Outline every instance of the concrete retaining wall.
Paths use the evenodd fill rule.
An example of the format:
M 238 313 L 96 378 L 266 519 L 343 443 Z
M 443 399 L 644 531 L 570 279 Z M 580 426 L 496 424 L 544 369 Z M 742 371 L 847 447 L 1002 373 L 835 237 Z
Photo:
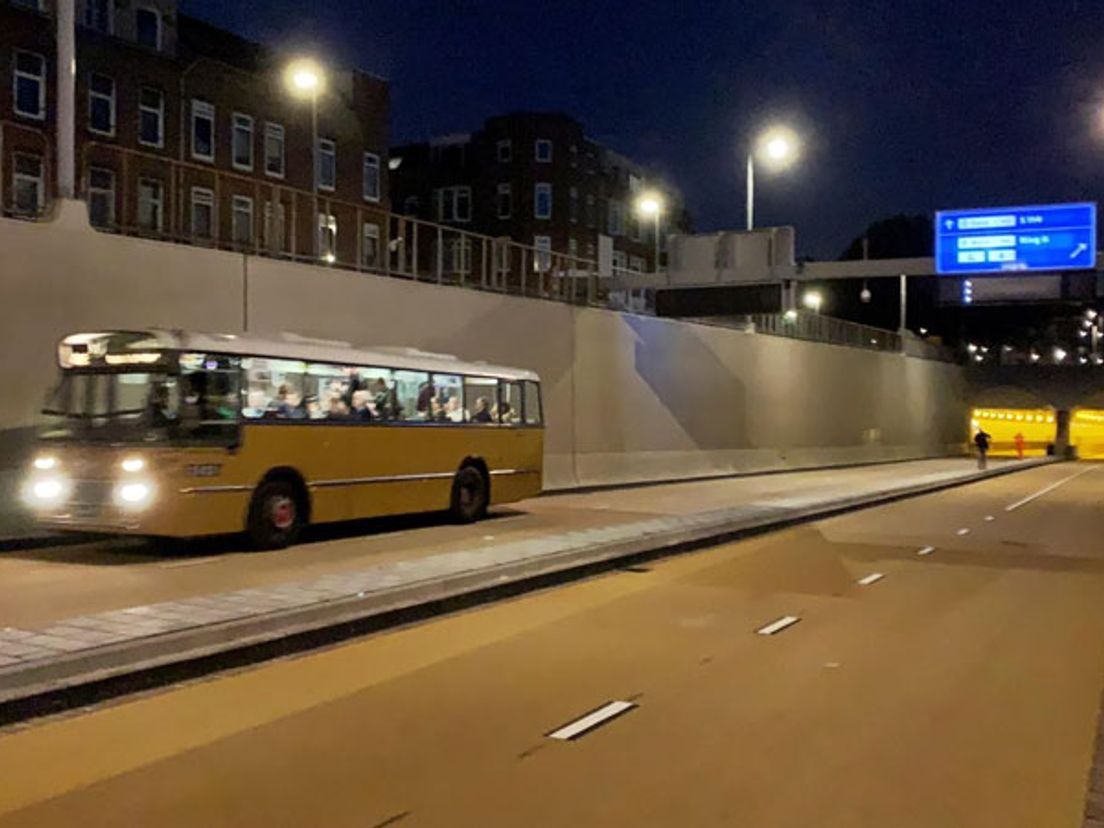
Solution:
M 14 464 L 54 373 L 54 349 L 58 338 L 73 330 L 158 326 L 272 334 L 287 331 L 363 344 L 400 345 L 531 368 L 544 379 L 547 422 L 547 486 L 559 487 L 943 455 L 966 439 L 967 412 L 964 381 L 958 367 L 889 354 L 795 341 L 720 328 L 432 285 L 98 233 L 88 228 L 80 203 L 71 203 L 53 222 L 36 224 L 0 219 L 2 301 L 0 305 L 0 427 L 8 439 L 0 447 L 7 466 Z

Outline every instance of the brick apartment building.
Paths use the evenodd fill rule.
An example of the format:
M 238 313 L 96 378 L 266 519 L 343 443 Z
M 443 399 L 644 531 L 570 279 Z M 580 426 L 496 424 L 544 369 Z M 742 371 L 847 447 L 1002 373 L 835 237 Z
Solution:
M 508 237 L 517 243 L 596 260 L 600 234 L 613 238 L 613 267 L 647 272 L 654 269 L 654 220 L 638 218 L 635 201 L 645 189 L 661 193 L 665 204 L 660 230 L 661 249 L 665 249 L 666 233 L 688 231 L 689 220 L 677 190 L 654 179 L 638 164 L 586 137 L 582 125 L 570 116 L 551 113 L 518 113 L 489 118 L 477 133 L 441 137 L 429 142 L 392 147 L 391 188 L 396 211 L 498 238 Z
M 77 0 L 76 152 L 78 184 L 94 224 L 104 229 L 295 257 L 329 259 L 379 268 L 389 206 L 387 164 L 390 95 L 386 81 L 364 73 L 328 71 L 325 90 L 318 98 L 317 197 L 312 183 L 311 102 L 294 99 L 284 87 L 286 57 L 178 12 L 174 0 Z M 0 207 L 5 215 L 32 216 L 40 214 L 54 193 L 56 40 L 53 0 L 0 0 L 0 64 L 9 74 L 0 85 Z

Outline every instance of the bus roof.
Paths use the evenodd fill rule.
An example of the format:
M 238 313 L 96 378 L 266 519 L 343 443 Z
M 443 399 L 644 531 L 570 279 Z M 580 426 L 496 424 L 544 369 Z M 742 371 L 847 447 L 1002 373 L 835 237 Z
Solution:
M 156 341 L 158 349 L 166 349 L 280 358 L 358 366 L 428 371 L 433 373 L 485 376 L 505 379 L 539 381 L 538 375 L 533 371 L 479 362 L 464 362 L 453 356 L 425 352 L 410 348 L 392 347 L 358 348 L 346 343 L 315 339 L 289 334 L 276 338 L 265 338 L 247 335 L 208 333 L 180 330 L 148 329 L 144 331 L 101 331 L 94 333 L 79 333 L 66 337 L 64 342 L 75 342 L 117 334 L 141 333 Z

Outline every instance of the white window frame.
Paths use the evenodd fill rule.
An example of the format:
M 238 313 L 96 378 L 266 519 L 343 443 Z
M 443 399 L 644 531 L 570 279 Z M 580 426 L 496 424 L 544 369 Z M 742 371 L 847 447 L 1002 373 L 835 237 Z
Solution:
M 163 23 L 161 14 L 158 9 L 151 6 L 141 5 L 135 7 L 135 42 L 146 48 L 151 48 L 159 52 L 163 50 Z M 138 15 L 142 12 L 148 12 L 152 14 L 156 22 L 156 34 L 155 43 L 152 47 L 147 44 L 143 44 L 138 41 Z
M 32 153 L 14 152 L 12 156 L 12 201 L 13 211 L 16 215 L 27 216 L 36 216 L 42 213 L 45 203 L 45 159 L 40 155 Z M 21 182 L 34 184 L 36 195 L 34 211 L 26 211 L 19 209 L 16 198 Z M 19 159 L 32 159 L 38 162 L 38 176 L 31 176 L 19 171 Z
M 470 223 L 473 209 L 471 187 L 466 185 L 440 188 L 434 191 L 437 220 L 441 222 L 460 223 Z M 467 206 L 466 216 L 462 217 L 459 208 L 461 196 L 466 200 Z
M 379 203 L 381 199 L 381 179 L 380 166 L 381 160 L 378 154 L 370 152 L 363 152 L 363 197 L 366 202 Z M 369 189 L 370 177 L 374 180 L 374 195 Z
M 629 270 L 635 273 L 643 273 L 645 270 L 645 261 L 643 257 L 637 256 L 631 256 L 629 260 Z
M 137 184 L 138 188 L 138 196 L 137 200 L 138 210 L 137 214 L 140 218 L 142 201 L 141 196 L 143 184 L 154 184 L 157 188 L 158 197 L 154 202 L 157 206 L 157 226 L 152 228 L 142 227 L 139 222 L 139 229 L 160 233 L 164 231 L 164 220 L 165 216 L 164 205 L 164 198 L 165 190 L 163 180 L 152 178 L 140 177 Z
M 553 159 L 553 140 L 545 138 L 537 138 L 534 143 L 534 158 L 537 163 L 552 163 Z M 546 150 L 546 154 L 541 151 Z
M 194 186 L 190 188 L 189 209 L 189 236 L 194 239 L 214 239 L 217 235 L 217 216 L 214 190 L 204 187 Z M 208 235 L 202 235 L 197 231 L 196 212 L 196 206 L 205 206 L 210 208 L 210 225 Z
M 627 255 L 624 251 L 614 250 L 612 253 L 612 265 L 614 269 L 621 270 L 627 270 L 628 262 Z
M 231 157 L 232 167 L 236 170 L 249 172 L 253 171 L 255 162 L 255 135 L 254 130 L 255 122 L 253 116 L 240 112 L 232 112 L 231 146 Z M 238 163 L 236 142 L 240 131 L 248 134 L 248 163 Z
M 585 213 L 584 218 L 587 229 L 595 229 L 597 225 L 597 205 L 596 200 L 593 194 L 587 194 L 585 204 Z
M 103 29 L 96 27 L 92 18 L 94 5 L 93 0 L 85 0 L 85 8 L 84 23 L 85 27 L 95 31 L 109 35 L 113 35 L 115 27 L 114 24 L 115 11 L 114 6 L 114 0 L 106 0 L 107 27 Z
M 366 220 L 362 225 L 361 267 L 380 270 L 383 254 L 381 243 L 380 224 Z M 374 241 L 376 254 L 374 261 L 368 261 L 369 241 Z
M 92 203 L 97 196 L 104 197 L 109 207 L 107 223 L 103 225 L 97 225 L 93 223 L 94 227 L 114 227 L 116 223 L 116 178 L 115 171 L 109 168 L 92 166 L 88 168 L 87 191 L 89 220 L 92 224 Z M 110 178 L 111 184 L 110 189 L 94 186 L 92 177 L 97 173 L 106 173 Z
M 213 104 L 203 99 L 191 98 L 191 155 L 192 159 L 214 164 L 216 156 L 216 110 Z M 202 120 L 209 120 L 211 126 L 210 139 L 210 154 L 201 154 L 197 148 L 197 125 Z
M 231 240 L 235 245 L 252 246 L 256 244 L 255 210 L 253 197 L 237 194 L 232 196 L 231 205 L 231 219 L 230 234 Z M 238 216 L 242 214 L 248 214 L 248 237 L 244 240 L 238 238 L 236 233 Z
M 499 183 L 496 192 L 496 215 L 499 220 L 507 220 L 513 218 L 513 208 L 512 183 Z M 507 205 L 508 209 L 503 210 L 503 196 L 507 197 Z
M 336 188 L 337 172 L 336 142 L 331 138 L 318 138 L 316 171 L 316 186 L 319 191 L 330 192 L 334 192 Z M 328 184 L 323 183 L 322 178 L 323 165 L 322 160 L 324 155 L 329 155 L 333 161 L 333 180 Z
M 510 163 L 512 160 L 512 143 L 511 139 L 500 139 L 496 145 L 496 158 L 499 163 Z
M 274 122 L 265 122 L 264 156 L 264 168 L 266 176 L 279 179 L 284 179 L 286 171 L 286 135 L 284 125 Z M 269 155 L 269 139 L 279 140 L 279 172 L 274 172 L 269 169 L 269 161 L 272 156 Z
M 12 68 L 13 74 L 12 92 L 13 96 L 13 112 L 20 117 L 44 122 L 46 118 L 46 104 L 48 71 L 45 57 L 38 53 L 18 49 L 14 51 Z M 36 112 L 29 112 L 19 109 L 18 85 L 21 79 L 38 82 L 38 108 Z M 39 61 L 41 69 L 40 75 L 31 74 L 19 69 L 18 64 L 20 55 L 35 58 Z
M 577 224 L 579 219 L 579 198 L 578 189 L 572 186 L 569 190 L 569 221 L 574 224 Z
M 138 99 L 138 144 L 144 146 L 158 148 L 164 148 L 165 132 L 165 96 L 163 90 L 150 86 L 143 86 L 139 88 Z M 155 114 L 157 118 L 158 128 L 158 142 L 150 142 L 143 139 L 141 128 L 141 116 L 143 112 Z M 158 94 L 159 106 L 156 110 L 142 103 L 142 93 L 147 90 Z
M 116 106 L 117 86 L 113 77 L 97 72 L 90 72 L 88 76 L 88 130 L 94 134 L 112 137 L 116 134 Z M 109 110 L 110 125 L 107 131 L 98 129 L 93 125 L 93 105 L 95 101 L 107 99 Z M 94 82 L 95 78 L 102 78 L 111 82 L 111 91 L 110 96 L 94 90 Z
M 551 269 L 552 255 L 551 237 L 547 235 L 536 235 L 533 239 L 534 254 L 533 261 L 533 268 L 535 272 L 546 272 Z
M 624 224 L 623 205 L 619 201 L 611 199 L 608 204 L 608 232 L 611 237 L 620 237 L 624 235 Z
M 539 182 L 534 185 L 534 218 L 542 220 L 551 220 L 553 213 L 553 191 L 552 184 L 547 182 Z M 541 197 L 542 193 L 546 193 L 548 201 L 548 209 L 546 214 L 541 214 L 540 207 Z
M 282 201 L 266 200 L 264 206 L 263 247 L 271 253 L 286 253 L 287 232 L 286 218 L 286 209 Z
M 317 244 L 318 256 L 321 261 L 332 264 L 336 262 L 338 225 L 336 218 L 333 214 L 317 213 Z M 330 242 L 328 245 L 324 243 L 328 238 Z

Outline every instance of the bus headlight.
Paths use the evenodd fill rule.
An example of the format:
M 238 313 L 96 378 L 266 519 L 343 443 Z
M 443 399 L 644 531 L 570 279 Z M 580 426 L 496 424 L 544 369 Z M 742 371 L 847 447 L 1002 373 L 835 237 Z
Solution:
M 56 458 L 51 456 L 39 456 L 34 459 L 33 465 L 36 470 L 45 471 L 51 470 L 57 467 L 58 463 Z
M 128 482 L 118 486 L 116 490 L 116 499 L 122 505 L 130 507 L 136 507 L 145 505 L 152 499 L 152 488 L 148 483 L 140 482 Z
M 146 465 L 144 458 L 134 456 L 123 459 L 120 465 L 123 470 L 130 473 L 134 473 L 142 471 Z
M 64 501 L 68 494 L 69 482 L 63 477 L 36 477 L 27 482 L 23 491 L 24 501 L 31 507 L 45 507 L 54 506 Z

